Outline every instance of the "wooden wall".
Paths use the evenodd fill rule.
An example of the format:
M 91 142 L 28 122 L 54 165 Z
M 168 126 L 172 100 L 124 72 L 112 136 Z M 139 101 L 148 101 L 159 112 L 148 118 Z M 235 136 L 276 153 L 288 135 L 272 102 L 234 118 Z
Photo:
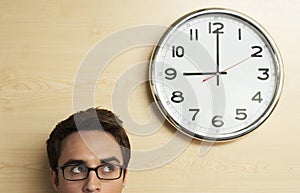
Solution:
M 45 141 L 56 123 L 73 113 L 73 90 L 80 65 L 88 53 L 99 41 L 124 28 L 149 24 L 167 26 L 186 13 L 197 9 L 211 7 L 226 7 L 240 11 L 254 18 L 266 28 L 275 40 L 283 56 L 285 71 L 285 84 L 279 104 L 271 116 L 259 129 L 243 138 L 232 142 L 214 145 L 206 154 L 200 155 L 200 149 L 205 147 L 200 141 L 192 140 L 186 149 L 171 161 L 154 169 L 131 171 L 124 193 L 164 193 L 168 192 L 181 193 L 282 193 L 300 193 L 300 129 L 299 125 L 300 109 L 299 67 L 300 7 L 300 0 L 226 0 L 186 0 L 182 1 L 166 0 L 122 0 L 0 0 L 0 122 L 1 126 L 0 143 L 0 192 L 47 193 L 54 192 L 50 184 L 45 149 Z M 131 49 L 115 57 L 107 66 L 99 78 L 95 90 L 95 105 L 113 109 L 112 94 L 117 82 L 121 76 L 135 65 L 149 59 L 152 45 Z M 119 98 L 120 102 L 128 102 L 130 115 L 139 123 L 146 124 L 150 120 L 149 105 L 153 102 L 148 85 L 144 83 L 137 86 L 129 97 Z M 158 148 L 166 143 L 174 136 L 176 131 L 169 124 L 165 124 L 154 133 L 146 136 L 130 135 L 134 150 L 148 150 Z M 149 42 L 155 42 L 154 37 L 145 37 Z M 147 76 L 146 68 L 139 76 Z

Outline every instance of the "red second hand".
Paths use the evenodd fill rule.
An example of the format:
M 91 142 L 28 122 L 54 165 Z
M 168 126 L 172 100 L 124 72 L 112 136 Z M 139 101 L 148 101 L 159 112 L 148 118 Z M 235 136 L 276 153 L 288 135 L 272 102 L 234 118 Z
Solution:
M 229 67 L 222 71 L 223 72 L 225 72 L 234 67 L 246 61 L 251 58 L 251 56 L 247 58 L 246 58 L 235 64 Z M 202 80 L 202 82 L 204 82 L 216 76 L 216 75 L 217 74 L 213 75 L 207 78 Z

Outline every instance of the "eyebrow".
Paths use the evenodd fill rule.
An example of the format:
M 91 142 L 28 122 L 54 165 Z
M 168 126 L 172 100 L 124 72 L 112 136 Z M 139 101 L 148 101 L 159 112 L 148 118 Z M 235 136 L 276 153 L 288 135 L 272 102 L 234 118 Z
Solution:
M 68 161 L 63 164 L 63 166 L 72 165 L 85 165 L 86 163 L 87 162 L 83 160 L 79 160 L 69 159 Z
M 114 161 L 118 163 L 119 165 L 120 163 L 120 161 L 117 157 L 113 156 L 112 157 L 106 158 L 100 160 L 102 164 L 103 163 L 110 163 Z
M 87 165 L 87 162 L 83 160 L 69 159 L 69 160 L 65 162 L 62 166 L 62 167 L 70 165 Z M 101 164 L 110 163 L 115 161 L 116 162 L 119 164 L 120 164 L 120 160 L 117 157 L 113 156 L 112 157 L 101 159 L 100 160 Z

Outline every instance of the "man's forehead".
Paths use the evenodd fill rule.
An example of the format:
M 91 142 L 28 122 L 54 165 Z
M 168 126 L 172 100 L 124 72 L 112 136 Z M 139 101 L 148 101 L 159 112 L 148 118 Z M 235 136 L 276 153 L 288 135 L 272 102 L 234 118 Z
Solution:
M 110 158 L 116 158 L 115 161 L 117 160 L 121 163 L 123 163 L 122 155 L 120 145 L 116 141 L 113 136 L 104 132 L 95 130 L 96 131 L 82 131 L 74 133 L 67 137 L 62 145 L 61 157 L 65 163 L 68 159 L 88 161 L 91 160 L 99 160 L 101 163 L 101 160 L 106 160 Z

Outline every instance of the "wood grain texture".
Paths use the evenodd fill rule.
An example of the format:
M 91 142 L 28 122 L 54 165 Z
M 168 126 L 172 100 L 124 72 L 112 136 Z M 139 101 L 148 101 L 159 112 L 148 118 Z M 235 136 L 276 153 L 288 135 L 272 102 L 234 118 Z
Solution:
M 300 16 L 299 18 L 300 4 L 299 0 L 267 0 L 263 1 L 253 0 L 227 0 L 192 0 L 178 1 L 128 0 L 124 1 L 110 0 L 71 0 L 29 0 L 25 1 L 3 0 L 0 3 L 0 121 L 1 125 L 0 146 L 0 192 L 49 193 L 54 191 L 51 187 L 45 150 L 45 141 L 55 124 L 73 113 L 73 91 L 75 82 L 81 63 L 92 48 L 100 41 L 125 28 L 150 24 L 155 25 L 167 26 L 180 17 L 193 10 L 209 7 L 224 7 L 234 9 L 249 15 L 263 25 L 275 40 L 283 57 L 285 72 L 284 88 L 278 105 L 270 117 L 258 130 L 236 141 L 214 145 L 207 153 L 201 156 L 199 152 L 205 149 L 205 144 L 200 141 L 193 140 L 188 142 L 188 146 L 170 162 L 154 169 L 138 171 L 131 170 L 124 193 L 164 193 L 168 192 L 181 193 L 282 193 L 300 193 L 300 157 L 299 153 L 300 143 L 300 130 L 297 122 L 300 116 L 299 56 Z M 151 45 L 137 48 L 133 48 L 121 53 L 111 60 L 98 78 L 95 88 L 94 97 L 95 105 L 114 109 L 114 90 L 125 73 L 149 59 L 152 49 Z M 147 82 L 143 82 L 132 88 L 131 95 L 117 98 L 122 102 L 127 104 L 131 118 L 139 124 L 149 124 L 156 115 L 149 107 L 153 102 Z M 137 131 L 130 132 L 130 138 L 134 150 L 147 150 L 160 148 L 176 135 L 176 131 L 169 124 L 165 123 L 156 128 L 148 135 L 138 135 Z M 147 69 L 142 70 L 137 76 L 147 78 Z M 160 152 L 166 155 L 172 154 L 171 149 Z M 123 120 L 128 125 L 129 120 Z M 151 42 L 158 41 L 152 38 Z

